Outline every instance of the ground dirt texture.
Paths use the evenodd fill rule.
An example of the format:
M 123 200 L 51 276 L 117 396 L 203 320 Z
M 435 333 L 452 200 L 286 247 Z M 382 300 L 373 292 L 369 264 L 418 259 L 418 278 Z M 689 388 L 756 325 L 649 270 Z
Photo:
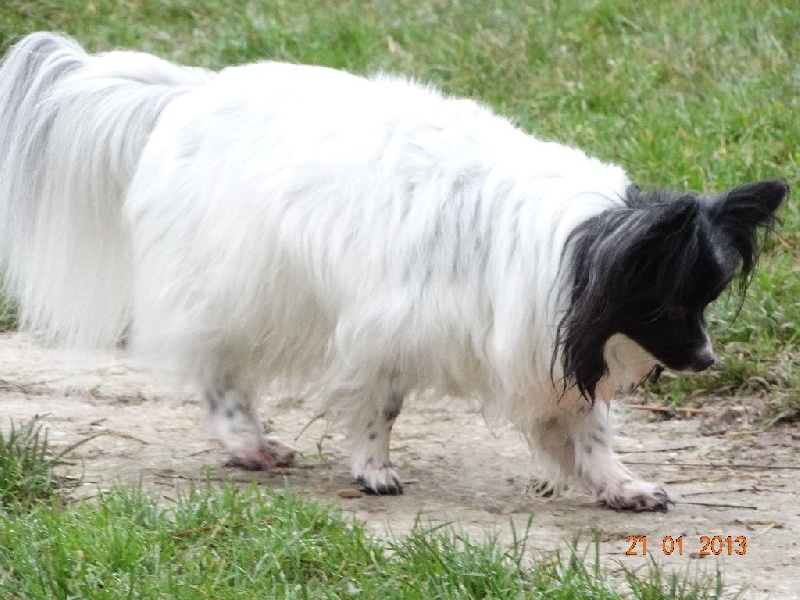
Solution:
M 458 399 L 409 402 L 394 429 L 392 457 L 406 483 L 403 497 L 362 496 L 350 476 L 346 460 L 347 444 L 341 431 L 315 416 L 317 403 L 299 398 L 278 398 L 262 403 L 264 421 L 277 438 L 301 451 L 296 466 L 265 473 L 251 473 L 222 468 L 226 453 L 208 434 L 196 393 L 135 367 L 125 358 L 105 356 L 79 361 L 21 334 L 0 335 L 0 427 L 40 416 L 55 451 L 95 434 L 102 434 L 70 453 L 71 474 L 84 476 L 77 493 L 93 496 L 117 482 L 143 482 L 147 488 L 166 497 L 195 480 L 227 479 L 292 490 L 318 500 L 334 502 L 363 521 L 378 535 L 402 536 L 418 518 L 427 524 L 447 523 L 477 539 L 491 533 L 507 544 L 524 532 L 532 514 L 526 547 L 534 554 L 564 548 L 574 540 L 594 558 L 593 535 L 597 533 L 602 562 L 613 580 L 627 570 L 646 569 L 651 558 L 671 572 L 712 575 L 719 569 L 732 595 L 743 587 L 742 598 L 800 598 L 800 427 L 796 424 L 764 427 L 759 400 L 706 399 L 698 410 L 669 414 L 635 407 L 642 398 L 623 398 L 613 407 L 617 417 L 616 447 L 635 474 L 664 484 L 675 503 L 667 513 L 618 513 L 594 505 L 588 495 L 574 491 L 555 499 L 542 499 L 530 494 L 531 462 L 525 443 L 513 429 L 489 430 L 473 405 Z M 746 555 L 729 554 L 725 543 L 719 556 L 701 556 L 702 536 L 746 536 Z M 683 536 L 683 554 L 665 555 L 662 543 L 665 536 Z M 647 556 L 627 554 L 631 536 L 647 536 Z

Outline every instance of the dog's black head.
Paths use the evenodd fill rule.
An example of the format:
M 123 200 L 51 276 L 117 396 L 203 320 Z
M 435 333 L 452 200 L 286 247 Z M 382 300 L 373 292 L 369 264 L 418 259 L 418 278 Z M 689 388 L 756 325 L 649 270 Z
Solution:
M 603 356 L 604 345 L 614 333 L 624 334 L 650 353 L 660 364 L 675 370 L 704 370 L 714 362 L 703 316 L 706 306 L 720 295 L 736 276 L 740 278 L 740 290 L 744 292 L 757 261 L 759 248 L 758 231 L 772 228 L 776 220 L 775 213 L 790 190 L 783 180 L 770 180 L 746 185 L 714 197 L 702 197 L 657 191 L 647 193 L 632 185 L 628 190 L 625 206 L 606 211 L 584 223 L 571 237 L 573 285 L 569 307 L 559 325 L 557 336 L 566 379 L 593 401 L 596 385 L 609 370 Z

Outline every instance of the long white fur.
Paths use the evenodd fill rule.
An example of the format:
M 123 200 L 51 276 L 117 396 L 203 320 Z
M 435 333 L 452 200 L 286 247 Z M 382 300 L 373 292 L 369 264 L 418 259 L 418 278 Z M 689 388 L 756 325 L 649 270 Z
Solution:
M 145 54 L 125 52 L 88 55 L 68 38 L 37 33 L 16 45 L 0 69 L 0 234 L 8 288 L 20 299 L 24 324 L 67 344 L 110 345 L 129 332 L 135 353 L 207 388 L 230 376 L 238 387 L 257 390 L 273 383 L 326 394 L 328 411 L 363 427 L 377 399 L 390 387 L 404 394 L 418 389 L 483 398 L 488 416 L 512 419 L 537 449 L 554 415 L 580 411 L 583 401 L 561 385 L 558 361 L 551 379 L 555 329 L 568 300 L 569 280 L 562 261 L 567 238 L 585 220 L 621 202 L 629 182 L 623 171 L 565 146 L 536 139 L 474 101 L 450 98 L 406 79 L 384 76 L 363 78 L 330 69 L 268 62 L 226 69 L 218 74 L 177 66 Z M 606 353 L 627 352 L 625 360 L 610 360 L 611 374 L 597 391 L 607 401 L 618 387 L 637 382 L 653 363 L 628 340 L 615 338 Z M 565 469 L 548 449 L 538 457 L 539 466 Z
M 90 57 L 73 41 L 48 34 L 33 34 L 13 48 L 0 71 L 0 238 L 8 289 L 19 298 L 25 325 L 45 331 L 62 342 L 90 346 L 113 344 L 130 322 L 133 272 L 129 240 L 119 217 L 122 201 L 144 145 L 162 108 L 187 87 L 206 81 L 210 75 L 202 70 L 181 68 L 146 54 L 119 51 Z

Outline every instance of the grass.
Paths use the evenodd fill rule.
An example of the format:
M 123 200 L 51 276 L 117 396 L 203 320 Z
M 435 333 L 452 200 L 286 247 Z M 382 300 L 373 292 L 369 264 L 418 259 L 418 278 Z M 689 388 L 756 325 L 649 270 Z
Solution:
M 0 332 L 10 331 L 15 329 L 17 326 L 17 312 L 13 303 L 0 291 Z
M 23 34 L 38 29 L 60 30 L 75 36 L 92 51 L 120 47 L 147 50 L 180 62 L 219 68 L 226 65 L 264 59 L 321 64 L 361 72 L 391 70 L 429 81 L 454 94 L 470 96 L 488 103 L 536 135 L 576 145 L 601 158 L 623 165 L 640 185 L 715 191 L 758 178 L 781 176 L 797 186 L 800 179 L 800 14 L 793 0 L 727 0 L 699 3 L 689 0 L 655 3 L 620 0 L 517 2 L 386 0 L 254 0 L 232 3 L 215 0 L 97 0 L 87 3 L 71 0 L 6 0 L 0 12 L 0 47 L 4 47 Z M 782 212 L 783 224 L 765 249 L 759 270 L 742 305 L 735 294 L 713 307 L 708 317 L 721 361 L 711 372 L 695 378 L 667 378 L 654 392 L 678 403 L 701 393 L 748 395 L 766 389 L 779 403 L 800 412 L 800 369 L 796 369 L 800 316 L 800 209 L 797 192 Z M 13 314 L 6 313 L 5 326 L 13 322 Z
M 70 484 L 71 480 L 54 474 L 53 469 L 63 464 L 63 457 L 77 446 L 71 446 L 55 455 L 49 451 L 46 434 L 42 434 L 41 425 L 34 420 L 20 426 L 12 423 L 7 433 L 0 432 L 0 508 L 16 506 L 26 508 L 41 500 L 50 499 L 58 495 L 59 491 Z
M 117 488 L 93 503 L 79 503 L 59 510 L 44 506 L 26 514 L 0 513 L 0 596 L 10 599 L 71 598 L 268 598 L 478 598 L 619 599 L 627 597 L 614 589 L 601 572 L 589 568 L 580 552 L 543 557 L 531 563 L 520 545 L 506 550 L 494 542 L 476 543 L 445 528 L 434 529 L 417 526 L 408 536 L 390 543 L 370 537 L 361 525 L 325 506 L 289 495 L 230 486 L 217 487 L 191 491 L 164 507 L 139 489 Z M 653 599 L 718 598 L 723 586 L 688 582 L 675 576 L 664 577 L 655 569 L 645 577 L 628 573 L 628 596 Z
M 615 591 L 599 567 L 588 568 L 586 558 L 573 547 L 566 553 L 530 559 L 525 547 L 528 530 L 507 550 L 491 540 L 479 544 L 447 527 L 426 528 L 419 522 L 407 537 L 389 543 L 369 536 L 361 525 L 332 508 L 285 493 L 227 484 L 191 489 L 166 502 L 135 487 L 119 487 L 91 501 L 69 501 L 54 483 L 60 479 L 51 472 L 57 461 L 46 459 L 47 445 L 34 424 L 23 427 L 4 444 L 0 462 L 0 484 L 4 494 L 0 512 L 0 597 L 7 599 L 128 598 L 300 598 L 545 598 L 554 600 L 643 598 L 648 600 L 719 598 L 723 590 L 722 582 L 700 582 L 662 574 L 654 565 L 646 576 L 626 573 L 627 593 Z

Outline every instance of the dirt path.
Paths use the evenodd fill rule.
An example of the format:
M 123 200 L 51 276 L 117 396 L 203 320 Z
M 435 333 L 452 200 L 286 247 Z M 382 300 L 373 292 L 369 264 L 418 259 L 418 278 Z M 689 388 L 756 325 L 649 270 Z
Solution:
M 744 406 L 708 401 L 702 413 L 685 420 L 664 420 L 659 414 L 619 406 L 617 448 L 635 472 L 665 484 L 676 505 L 666 514 L 619 514 L 593 505 L 588 496 L 577 493 L 549 501 L 526 494 L 530 459 L 524 443 L 513 429 L 490 432 L 469 404 L 457 399 L 412 403 L 398 420 L 393 441 L 393 459 L 407 482 L 405 496 L 342 498 L 354 489 L 345 461 L 346 445 L 342 432 L 314 418 L 314 405 L 301 399 L 281 399 L 262 406 L 277 437 L 302 451 L 298 466 L 271 473 L 245 473 L 219 468 L 226 455 L 204 430 L 201 411 L 193 394 L 149 373 L 136 370 L 123 359 L 105 357 L 83 362 L 40 346 L 24 335 L 0 335 L 0 426 L 41 415 L 56 450 L 93 434 L 104 433 L 72 453 L 76 473 L 84 473 L 84 493 L 93 494 L 119 481 L 143 481 L 151 490 L 166 494 L 190 480 L 204 478 L 203 466 L 211 466 L 211 476 L 292 488 L 315 498 L 335 501 L 367 523 L 374 533 L 402 535 L 419 516 L 430 523 L 455 522 L 455 526 L 479 538 L 490 531 L 506 542 L 525 529 L 530 513 L 534 515 L 527 546 L 535 552 L 562 548 L 579 533 L 581 548 L 591 543 L 593 528 L 598 530 L 602 559 L 609 572 L 620 575 L 627 569 L 646 569 L 650 557 L 673 571 L 713 574 L 718 567 L 732 592 L 747 583 L 745 598 L 800 598 L 800 428 L 796 425 L 760 430 L 757 401 Z M 719 556 L 700 557 L 701 536 L 746 536 L 746 554 L 728 554 L 727 543 Z M 630 535 L 647 536 L 647 555 L 627 556 Z M 662 539 L 683 536 L 683 555 L 664 555 Z M 742 464 L 764 466 L 746 469 Z

